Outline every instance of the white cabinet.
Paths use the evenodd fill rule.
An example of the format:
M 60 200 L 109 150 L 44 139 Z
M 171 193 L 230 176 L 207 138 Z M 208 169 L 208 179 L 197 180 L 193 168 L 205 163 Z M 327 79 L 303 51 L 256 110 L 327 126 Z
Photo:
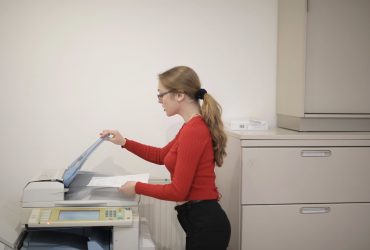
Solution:
M 277 79 L 277 109 L 279 126 L 300 131 L 370 131 L 370 1 L 366 0 L 279 0 L 278 15 L 278 56 Z
M 332 204 L 268 205 L 242 206 L 242 249 L 245 250 L 350 250 L 368 250 L 370 246 L 369 231 L 370 233 L 370 203 L 346 203 L 342 204 Z
M 228 140 L 227 155 L 223 167 L 217 169 L 217 184 L 222 195 L 221 204 L 228 215 L 232 225 L 232 235 L 229 249 L 234 250 L 298 250 L 313 249 L 318 250 L 337 249 L 366 250 L 370 249 L 370 238 L 368 234 L 370 230 L 370 132 L 310 132 L 305 133 L 282 129 L 275 129 L 270 131 L 252 132 L 228 132 Z

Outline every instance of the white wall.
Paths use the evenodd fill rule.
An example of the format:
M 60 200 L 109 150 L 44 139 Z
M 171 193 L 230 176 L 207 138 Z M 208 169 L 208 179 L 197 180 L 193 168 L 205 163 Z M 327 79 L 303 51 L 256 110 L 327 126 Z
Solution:
M 0 199 L 19 200 L 25 182 L 42 169 L 66 167 L 84 150 L 96 140 L 100 131 L 106 128 L 117 128 L 126 136 L 152 145 L 163 146 L 175 132 L 181 122 L 180 118 L 167 118 L 157 100 L 157 74 L 177 65 L 189 65 L 197 71 L 205 88 L 222 104 L 225 121 L 236 118 L 251 117 L 267 120 L 271 126 L 275 126 L 275 92 L 277 5 L 276 0 L 123 0 L 68 0 L 64 1 L 48 0 L 18 1 L 0 0 L 0 116 L 0 151 Z M 88 159 L 83 168 L 88 169 L 136 173 L 150 171 L 155 176 L 168 176 L 162 167 L 153 166 L 109 143 L 105 143 Z

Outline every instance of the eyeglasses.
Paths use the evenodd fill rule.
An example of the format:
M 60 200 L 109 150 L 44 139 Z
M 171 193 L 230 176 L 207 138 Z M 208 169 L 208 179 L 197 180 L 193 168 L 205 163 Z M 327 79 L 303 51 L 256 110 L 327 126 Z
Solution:
M 169 93 L 173 92 L 173 90 L 169 90 L 169 91 L 164 92 L 157 95 L 158 99 L 162 99 L 163 97 L 164 96 Z

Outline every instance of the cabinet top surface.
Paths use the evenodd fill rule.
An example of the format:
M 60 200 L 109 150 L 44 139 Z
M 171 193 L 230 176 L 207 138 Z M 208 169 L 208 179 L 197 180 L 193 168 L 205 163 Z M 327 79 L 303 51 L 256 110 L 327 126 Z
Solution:
M 290 140 L 328 140 L 370 140 L 370 132 L 300 132 L 286 129 L 278 128 L 273 128 L 263 131 L 236 131 L 226 130 L 226 133 L 230 136 L 237 138 L 241 140 L 285 140 L 283 139 Z

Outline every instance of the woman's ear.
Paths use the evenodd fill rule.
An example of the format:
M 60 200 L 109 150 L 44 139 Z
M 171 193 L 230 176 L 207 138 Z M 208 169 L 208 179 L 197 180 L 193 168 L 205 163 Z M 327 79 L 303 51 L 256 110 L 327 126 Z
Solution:
M 185 98 L 185 93 L 181 92 L 177 92 L 179 93 L 176 93 L 176 100 L 179 102 L 183 101 Z

